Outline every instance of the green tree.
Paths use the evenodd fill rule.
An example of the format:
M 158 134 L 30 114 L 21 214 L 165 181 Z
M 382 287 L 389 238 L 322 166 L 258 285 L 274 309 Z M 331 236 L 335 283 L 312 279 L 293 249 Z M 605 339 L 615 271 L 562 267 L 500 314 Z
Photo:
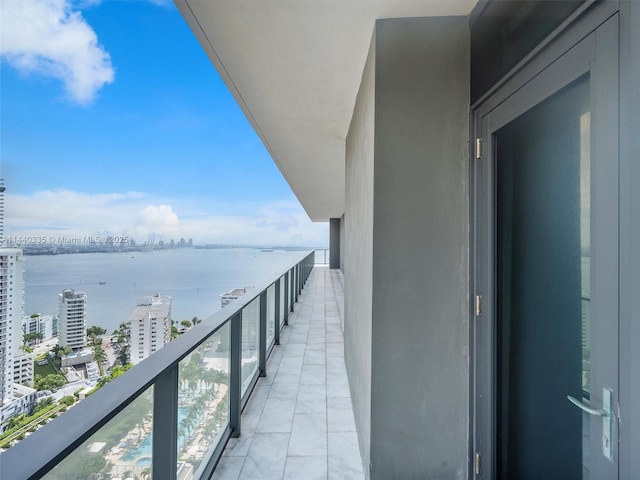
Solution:
M 87 336 L 96 335 L 94 336 L 100 337 L 107 333 L 107 330 L 102 328 L 98 326 L 90 326 L 87 330 Z
M 56 468 L 47 474 L 47 477 L 56 480 L 95 480 L 102 478 L 102 474 L 109 468 L 106 460 L 103 455 L 94 453 L 82 452 L 78 450 L 73 453 L 60 462 Z
M 32 415 L 45 408 L 53 404 L 54 401 L 52 397 L 48 397 L 39 401 L 38 402 L 31 413 L 31 415 Z
M 66 355 L 68 355 L 72 352 L 72 348 L 69 346 L 61 347 L 57 344 L 51 351 L 55 350 L 55 354 L 57 358 L 61 358 Z
M 192 324 L 189 320 L 183 320 L 179 323 L 186 329 L 191 328 Z
M 179 422 L 178 427 L 178 434 L 186 440 L 190 436 L 193 429 L 197 423 L 193 417 L 188 414 Z M 185 440 L 183 443 L 183 449 L 186 447 L 187 443 Z
M 49 374 L 35 383 L 36 390 L 49 390 L 55 388 L 61 387 L 67 383 L 65 377 L 59 374 Z
M 121 365 L 126 365 L 128 361 L 128 352 L 127 354 L 130 331 L 130 327 L 126 322 L 122 322 L 119 326 L 113 333 L 117 338 L 117 342 L 119 346 L 120 350 L 118 357 Z
M 104 375 L 103 365 L 102 367 L 103 362 L 107 359 L 106 353 L 100 344 L 95 344 L 93 345 L 94 359 L 96 363 L 97 361 L 101 376 L 103 373 Z
M 27 345 L 32 345 L 36 343 L 39 343 L 44 337 L 42 333 L 38 332 L 30 332 L 32 333 L 27 333 L 23 335 L 23 344 L 26 348 Z
M 70 406 L 74 404 L 76 400 L 74 396 L 72 395 L 69 395 L 65 396 L 59 400 L 59 403 L 68 406 Z
M 129 362 L 128 355 L 128 348 L 130 348 L 126 346 L 122 346 L 118 357 L 119 360 L 121 365 L 125 365 Z
M 150 467 L 146 467 L 140 472 L 139 479 L 142 480 L 149 480 L 151 477 L 151 469 Z
M 102 337 L 106 332 L 106 330 L 100 327 L 96 326 L 92 326 L 87 329 L 87 337 L 89 340 L 89 344 L 93 346 L 100 345 L 102 344 Z

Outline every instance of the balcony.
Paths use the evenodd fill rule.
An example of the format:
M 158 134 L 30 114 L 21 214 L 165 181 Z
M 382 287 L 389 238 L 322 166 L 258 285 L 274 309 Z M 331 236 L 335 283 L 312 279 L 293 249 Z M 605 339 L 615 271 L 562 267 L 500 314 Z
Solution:
M 364 479 L 343 354 L 342 311 L 342 280 L 338 273 L 325 267 L 317 267 L 313 271 L 294 311 L 289 318 L 289 325 L 281 334 L 279 347 L 272 354 L 267 364 L 267 371 L 275 373 L 259 379 L 252 395 L 242 414 L 243 433 L 240 438 L 231 439 L 214 474 L 213 479 L 322 479 L 333 478 Z
M 313 254 L 308 254 L 269 284 L 253 290 L 191 330 L 85 400 L 53 422 L 0 455 L 0 477 L 28 479 L 89 478 L 151 478 L 187 480 L 193 478 L 346 478 L 364 478 L 343 355 L 342 316 L 342 279 L 323 265 L 313 269 Z

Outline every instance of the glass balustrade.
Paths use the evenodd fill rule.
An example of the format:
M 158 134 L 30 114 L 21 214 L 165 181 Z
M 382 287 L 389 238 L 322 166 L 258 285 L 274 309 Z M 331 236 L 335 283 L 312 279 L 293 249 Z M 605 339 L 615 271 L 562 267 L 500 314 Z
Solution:
M 191 478 L 209 478 L 230 437 L 240 435 L 240 414 L 260 374 L 266 374 L 265 359 L 276 340 L 297 297 L 315 262 L 315 253 L 311 251 L 271 282 L 254 289 L 173 341 L 66 412 L 53 422 L 0 454 L 0 478 L 63 480 L 115 478 L 152 479 L 154 471 L 170 472 L 164 478 L 174 479 Z

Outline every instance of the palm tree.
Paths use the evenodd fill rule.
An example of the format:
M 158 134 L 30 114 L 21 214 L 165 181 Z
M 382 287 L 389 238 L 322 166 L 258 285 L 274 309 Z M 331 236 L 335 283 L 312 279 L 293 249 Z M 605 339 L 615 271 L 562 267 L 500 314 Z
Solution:
M 140 472 L 139 479 L 142 480 L 149 480 L 151 477 L 151 469 L 150 467 L 146 467 Z
M 106 360 L 106 354 L 103 348 L 99 345 L 95 345 L 93 346 L 94 356 L 94 360 L 100 364 L 101 363 L 105 360 Z
M 182 450 L 186 449 L 187 440 L 190 435 L 192 430 L 195 425 L 192 418 L 185 416 L 180 422 L 178 426 L 178 435 L 183 438 Z
M 107 384 L 110 380 L 109 376 L 102 376 L 97 383 L 100 388 Z

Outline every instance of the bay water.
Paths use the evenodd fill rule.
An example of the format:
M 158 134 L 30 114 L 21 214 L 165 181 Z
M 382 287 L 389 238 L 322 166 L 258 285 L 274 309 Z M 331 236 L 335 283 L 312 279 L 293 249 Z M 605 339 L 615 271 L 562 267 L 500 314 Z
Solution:
M 157 294 L 172 296 L 171 317 L 178 323 L 182 320 L 190 320 L 195 316 L 203 320 L 220 309 L 220 295 L 232 289 L 260 285 L 275 278 L 303 256 L 304 252 L 278 250 L 270 251 L 248 248 L 203 249 L 182 248 L 144 252 L 94 253 L 32 256 L 25 256 L 25 314 L 58 315 L 58 293 L 67 288 L 87 292 L 87 326 L 96 325 L 106 329 L 110 333 L 129 318 L 139 297 Z

